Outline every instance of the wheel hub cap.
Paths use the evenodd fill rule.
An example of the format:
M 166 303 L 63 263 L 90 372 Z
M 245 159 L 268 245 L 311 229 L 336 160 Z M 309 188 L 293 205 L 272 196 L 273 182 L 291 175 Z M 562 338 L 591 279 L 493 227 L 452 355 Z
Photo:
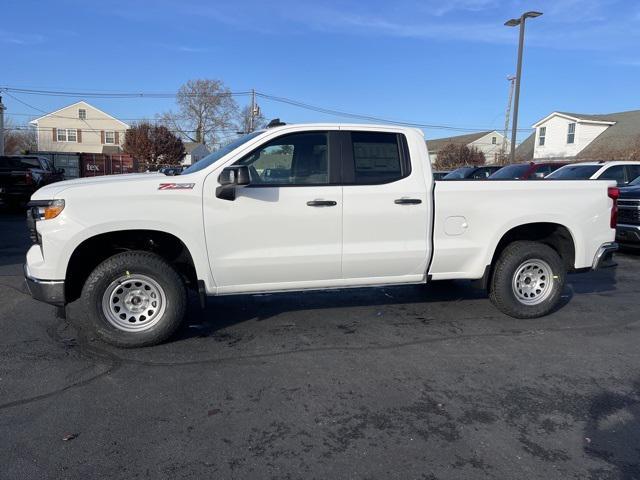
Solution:
M 113 281 L 105 290 L 102 300 L 102 310 L 108 321 L 115 327 L 121 330 L 131 332 L 139 332 L 149 329 L 161 319 L 166 307 L 166 297 L 163 289 L 153 278 L 140 274 L 129 274 L 120 277 Z
M 521 303 L 528 305 L 535 305 L 540 303 L 547 299 L 553 290 L 553 275 L 551 267 L 545 261 L 538 259 L 532 259 L 524 262 L 516 269 L 513 279 L 512 286 L 516 299 Z

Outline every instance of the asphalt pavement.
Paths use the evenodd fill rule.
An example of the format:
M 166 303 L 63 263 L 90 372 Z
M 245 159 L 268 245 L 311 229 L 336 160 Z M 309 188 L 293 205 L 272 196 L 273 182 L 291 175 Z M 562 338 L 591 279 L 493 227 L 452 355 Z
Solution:
M 466 282 L 444 282 L 418 286 L 212 298 L 203 312 L 193 298 L 186 324 L 171 342 L 155 347 L 135 350 L 117 350 L 82 332 L 80 305 L 69 305 L 67 321 L 55 317 L 55 308 L 33 301 L 22 288 L 22 265 L 29 243 L 22 214 L 0 213 L 0 479 L 90 478 L 220 479 L 343 479 L 640 479 L 640 314 L 640 255 L 617 254 L 618 267 L 569 277 L 562 308 L 546 318 L 522 321 L 498 313 L 484 294 Z

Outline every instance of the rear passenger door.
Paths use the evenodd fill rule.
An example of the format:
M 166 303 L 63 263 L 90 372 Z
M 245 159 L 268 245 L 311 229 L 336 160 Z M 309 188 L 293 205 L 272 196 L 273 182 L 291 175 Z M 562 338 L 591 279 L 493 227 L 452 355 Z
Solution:
M 429 253 L 428 224 L 430 206 L 422 166 L 411 161 L 407 139 L 404 134 L 372 131 L 347 131 L 342 134 L 343 231 L 342 276 L 347 284 L 388 283 L 420 281 L 425 275 Z

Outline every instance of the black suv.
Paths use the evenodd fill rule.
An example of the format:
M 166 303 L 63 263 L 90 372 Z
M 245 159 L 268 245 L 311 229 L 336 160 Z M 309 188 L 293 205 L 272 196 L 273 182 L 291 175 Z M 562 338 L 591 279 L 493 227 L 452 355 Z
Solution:
M 616 239 L 619 242 L 631 246 L 640 247 L 640 176 L 632 182 L 628 186 L 620 188 L 620 196 L 618 200 L 618 215 Z

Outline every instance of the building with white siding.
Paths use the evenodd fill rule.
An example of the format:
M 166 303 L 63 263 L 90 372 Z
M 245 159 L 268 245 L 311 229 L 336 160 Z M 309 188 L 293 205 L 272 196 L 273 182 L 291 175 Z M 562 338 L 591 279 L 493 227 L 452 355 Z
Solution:
M 80 101 L 40 117 L 30 122 L 36 129 L 37 135 L 38 150 L 45 152 L 96 153 L 107 153 L 121 152 L 125 139 L 125 133 L 129 125 L 102 111 L 84 101 Z

